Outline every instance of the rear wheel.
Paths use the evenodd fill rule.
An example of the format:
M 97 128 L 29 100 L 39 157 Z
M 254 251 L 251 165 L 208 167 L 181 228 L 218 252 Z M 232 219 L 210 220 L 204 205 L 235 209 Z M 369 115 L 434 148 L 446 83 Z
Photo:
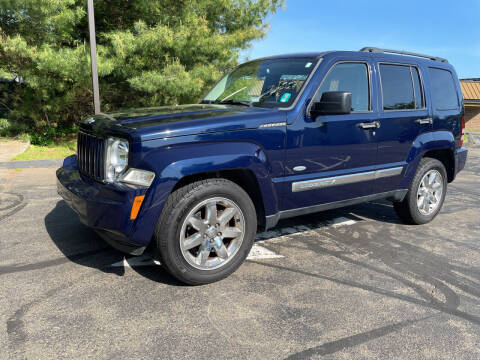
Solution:
M 445 198 L 447 187 L 447 174 L 444 165 L 438 160 L 431 158 L 423 158 L 420 162 L 416 173 L 412 181 L 408 192 L 405 198 L 402 202 L 394 202 L 394 207 L 397 214 L 404 222 L 411 224 L 422 224 L 430 222 L 440 211 Z
M 157 225 L 155 233 L 155 239 L 162 263 L 171 274 L 182 282 L 195 285 L 208 283 L 220 280 L 230 275 L 240 266 L 247 256 L 253 244 L 257 225 L 255 208 L 248 194 L 236 184 L 226 179 L 207 179 L 190 184 L 177 190 L 170 195 Z

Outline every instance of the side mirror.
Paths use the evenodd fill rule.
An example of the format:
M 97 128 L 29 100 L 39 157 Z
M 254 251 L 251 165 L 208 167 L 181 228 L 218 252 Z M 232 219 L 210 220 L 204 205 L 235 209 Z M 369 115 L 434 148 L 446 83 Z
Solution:
M 323 93 L 319 102 L 314 102 L 310 110 L 310 114 L 313 119 L 320 115 L 334 115 L 347 114 L 351 113 L 352 107 L 352 95 L 350 92 L 334 91 L 326 92 Z

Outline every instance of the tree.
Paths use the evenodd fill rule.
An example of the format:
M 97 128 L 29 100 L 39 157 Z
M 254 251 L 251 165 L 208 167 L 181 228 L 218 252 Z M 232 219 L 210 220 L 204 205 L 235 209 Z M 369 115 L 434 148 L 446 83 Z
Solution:
M 193 102 L 197 101 L 219 76 L 237 63 L 239 51 L 249 47 L 252 41 L 263 37 L 267 30 L 266 17 L 283 5 L 284 0 L 95 0 L 95 13 L 99 75 L 102 105 L 102 110 L 107 111 L 122 108 Z M 30 122 L 36 129 L 69 125 L 92 111 L 92 99 L 86 0 L 2 0 L 0 11 L 0 68 L 9 73 L 22 75 L 26 86 L 19 87 L 17 96 L 23 100 L 9 115 L 10 119 Z

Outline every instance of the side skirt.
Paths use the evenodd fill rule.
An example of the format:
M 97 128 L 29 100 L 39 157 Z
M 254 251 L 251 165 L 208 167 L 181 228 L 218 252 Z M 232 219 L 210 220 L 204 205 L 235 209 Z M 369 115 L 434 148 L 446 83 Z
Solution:
M 306 207 L 281 211 L 273 215 L 266 216 L 266 230 L 275 227 L 279 220 L 304 215 L 324 211 L 344 207 L 381 199 L 388 199 L 394 201 L 402 201 L 408 192 L 408 189 L 404 189 L 400 190 L 397 190 L 365 196 L 345 200 Z

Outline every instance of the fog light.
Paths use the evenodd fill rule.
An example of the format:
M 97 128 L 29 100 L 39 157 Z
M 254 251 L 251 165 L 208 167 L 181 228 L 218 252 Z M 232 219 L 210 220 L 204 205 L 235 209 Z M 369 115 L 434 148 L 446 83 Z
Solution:
M 121 176 L 120 181 L 126 183 L 147 187 L 151 185 L 155 177 L 155 173 L 149 171 L 132 168 L 129 168 L 125 174 Z

